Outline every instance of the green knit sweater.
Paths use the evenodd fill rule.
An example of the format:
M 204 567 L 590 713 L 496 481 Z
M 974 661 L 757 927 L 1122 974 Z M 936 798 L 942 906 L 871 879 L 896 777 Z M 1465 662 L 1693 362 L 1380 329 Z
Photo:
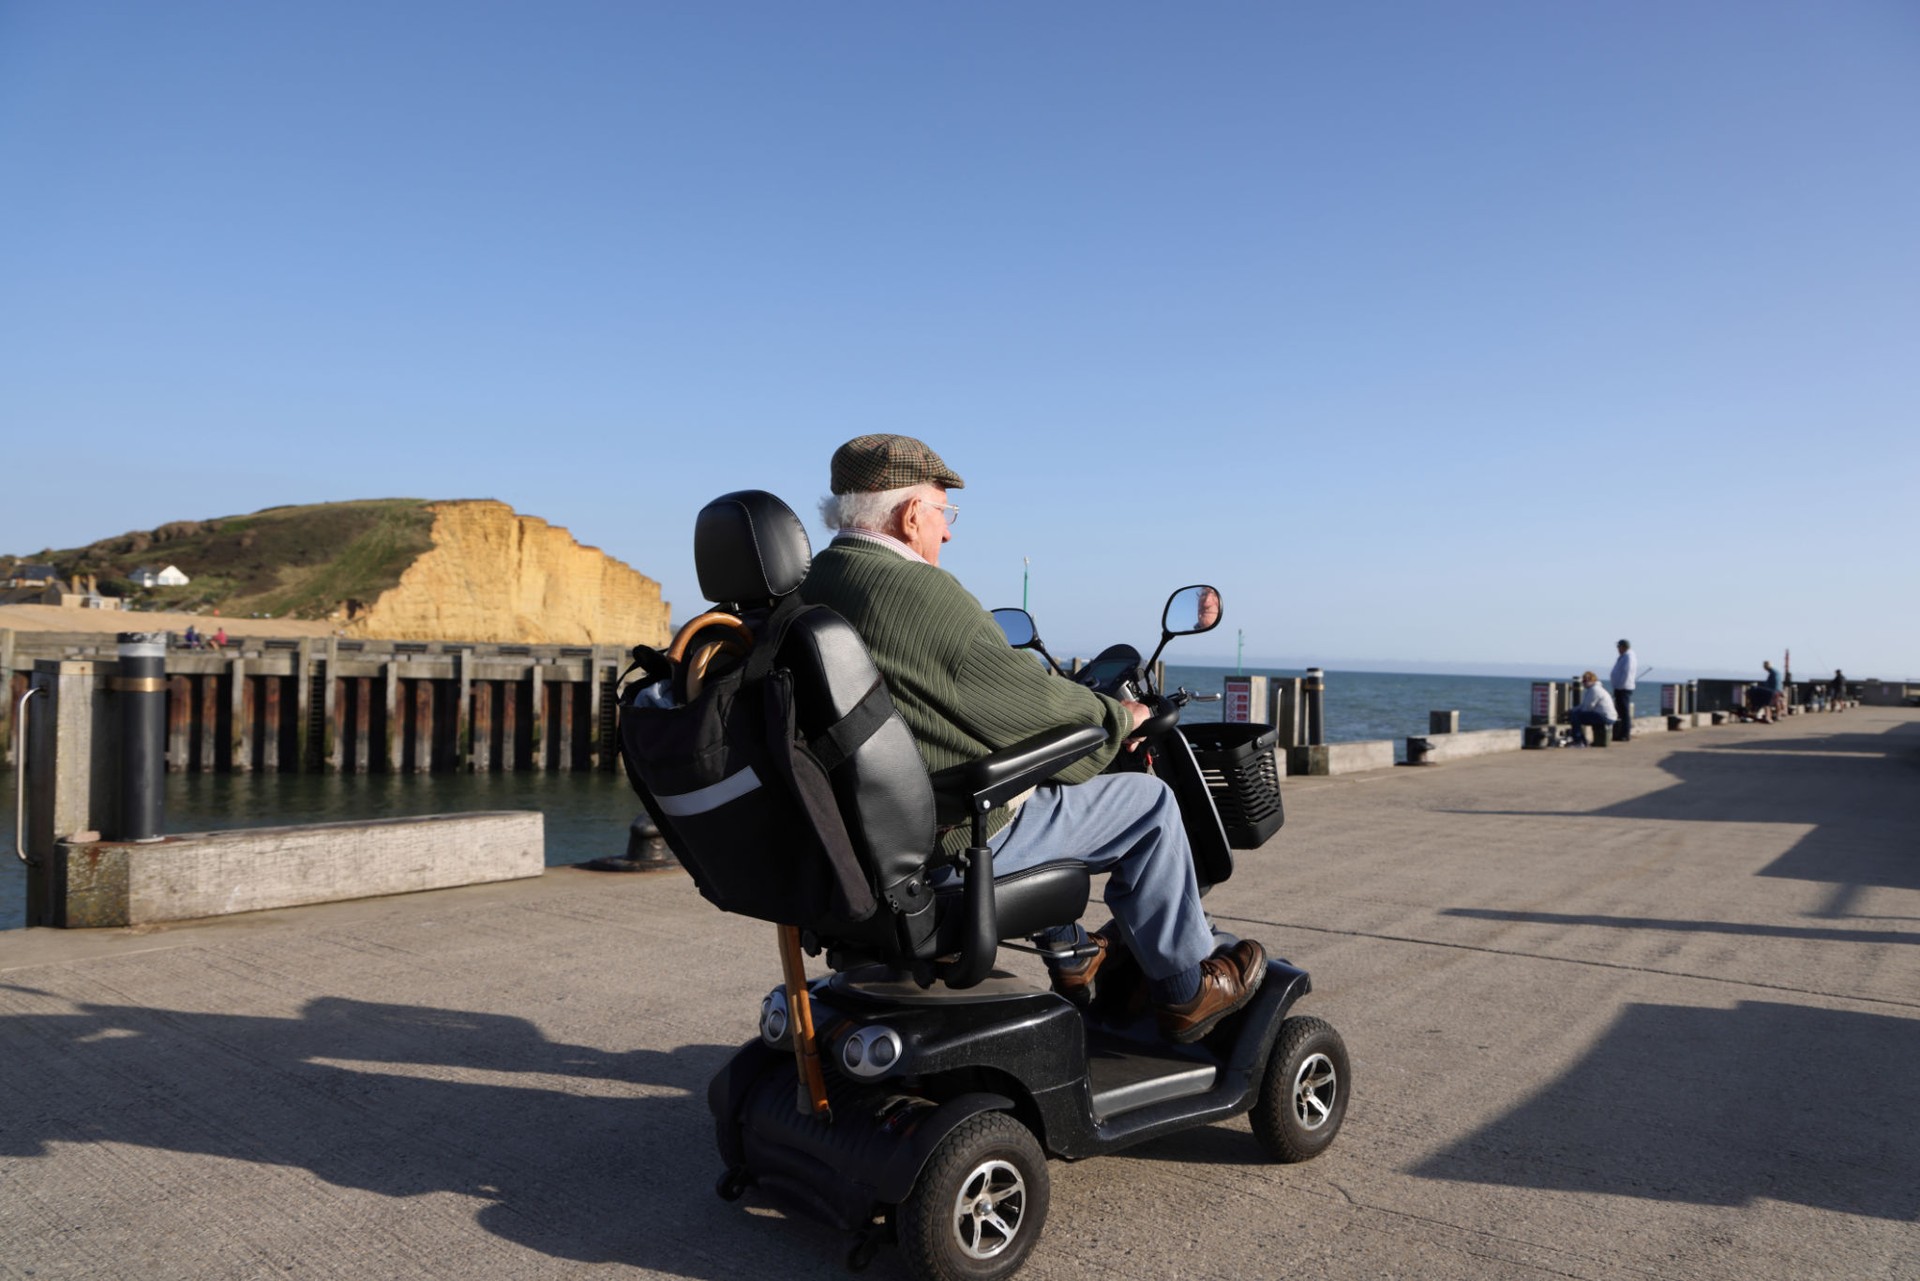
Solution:
M 800 592 L 805 601 L 833 608 L 863 637 L 930 772 L 962 764 L 1058 726 L 1100 724 L 1108 731 L 1108 743 L 1055 775 L 1057 781 L 1074 784 L 1094 777 L 1110 762 L 1133 725 L 1130 713 L 1118 701 L 1044 672 L 1030 655 L 1011 649 L 989 613 L 949 572 L 869 542 L 843 538 L 815 557 Z M 963 828 L 945 834 L 940 847 L 950 855 L 967 847 L 969 832 Z M 989 835 L 1009 821 L 1004 808 L 989 815 Z

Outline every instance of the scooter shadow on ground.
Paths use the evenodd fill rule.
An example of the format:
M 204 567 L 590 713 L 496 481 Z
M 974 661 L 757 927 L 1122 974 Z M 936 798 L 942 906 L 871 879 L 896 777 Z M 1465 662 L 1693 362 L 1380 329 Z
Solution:
M 498 1014 L 325 998 L 290 1019 L 94 1003 L 0 1017 L 0 1089 L 34 1106 L 10 1108 L 0 1135 L 0 1158 L 17 1162 L 24 1178 L 54 1145 L 114 1143 L 307 1170 L 327 1183 L 400 1199 L 446 1191 L 478 1199 L 477 1224 L 508 1242 L 559 1259 L 627 1264 L 674 1275 L 721 1281 L 755 1271 L 768 1275 L 838 1276 L 837 1252 L 796 1249 L 794 1225 L 769 1217 L 739 1214 L 713 1199 L 703 1159 L 699 1178 L 686 1178 L 687 1154 L 709 1151 L 712 1127 L 699 1100 L 711 1075 L 737 1047 L 707 1044 L 622 1052 L 552 1042 L 528 1020 Z

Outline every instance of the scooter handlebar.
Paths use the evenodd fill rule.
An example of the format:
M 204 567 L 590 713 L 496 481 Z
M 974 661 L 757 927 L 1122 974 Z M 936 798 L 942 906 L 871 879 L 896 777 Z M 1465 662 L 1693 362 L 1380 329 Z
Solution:
M 1179 721 L 1181 708 L 1178 702 L 1158 694 L 1143 694 L 1139 700 L 1149 708 L 1150 715 L 1138 725 L 1128 739 L 1157 737 L 1172 730 Z

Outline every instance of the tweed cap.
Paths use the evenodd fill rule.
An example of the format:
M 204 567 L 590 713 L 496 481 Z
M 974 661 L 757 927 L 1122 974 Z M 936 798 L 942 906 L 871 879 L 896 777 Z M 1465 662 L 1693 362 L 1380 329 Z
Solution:
M 832 455 L 830 487 L 833 494 L 878 492 L 929 483 L 947 489 L 965 488 L 963 482 L 927 444 L 909 436 L 889 434 L 869 434 L 845 442 Z

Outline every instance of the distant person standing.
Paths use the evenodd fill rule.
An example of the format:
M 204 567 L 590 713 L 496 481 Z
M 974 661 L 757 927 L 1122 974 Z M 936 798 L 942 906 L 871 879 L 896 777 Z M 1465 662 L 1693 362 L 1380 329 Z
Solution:
M 1617 742 L 1630 740 L 1632 727 L 1632 698 L 1639 670 L 1636 657 L 1628 640 L 1622 639 L 1617 642 L 1618 656 L 1611 672 L 1610 683 L 1618 720 Z
M 1829 706 L 1835 706 L 1846 699 L 1846 685 L 1843 673 L 1840 669 L 1836 669 L 1828 691 Z
M 1616 711 L 1608 692 L 1600 686 L 1595 672 L 1587 671 L 1582 674 L 1582 695 L 1580 704 L 1570 711 L 1569 720 L 1572 727 L 1572 745 L 1578 747 L 1587 747 L 1586 727 L 1591 725 L 1597 729 L 1612 724 L 1617 718 Z
M 1781 673 L 1767 660 L 1763 660 L 1764 677 L 1761 682 L 1748 688 L 1748 709 L 1752 720 L 1766 721 L 1777 719 L 1776 703 L 1782 688 Z

